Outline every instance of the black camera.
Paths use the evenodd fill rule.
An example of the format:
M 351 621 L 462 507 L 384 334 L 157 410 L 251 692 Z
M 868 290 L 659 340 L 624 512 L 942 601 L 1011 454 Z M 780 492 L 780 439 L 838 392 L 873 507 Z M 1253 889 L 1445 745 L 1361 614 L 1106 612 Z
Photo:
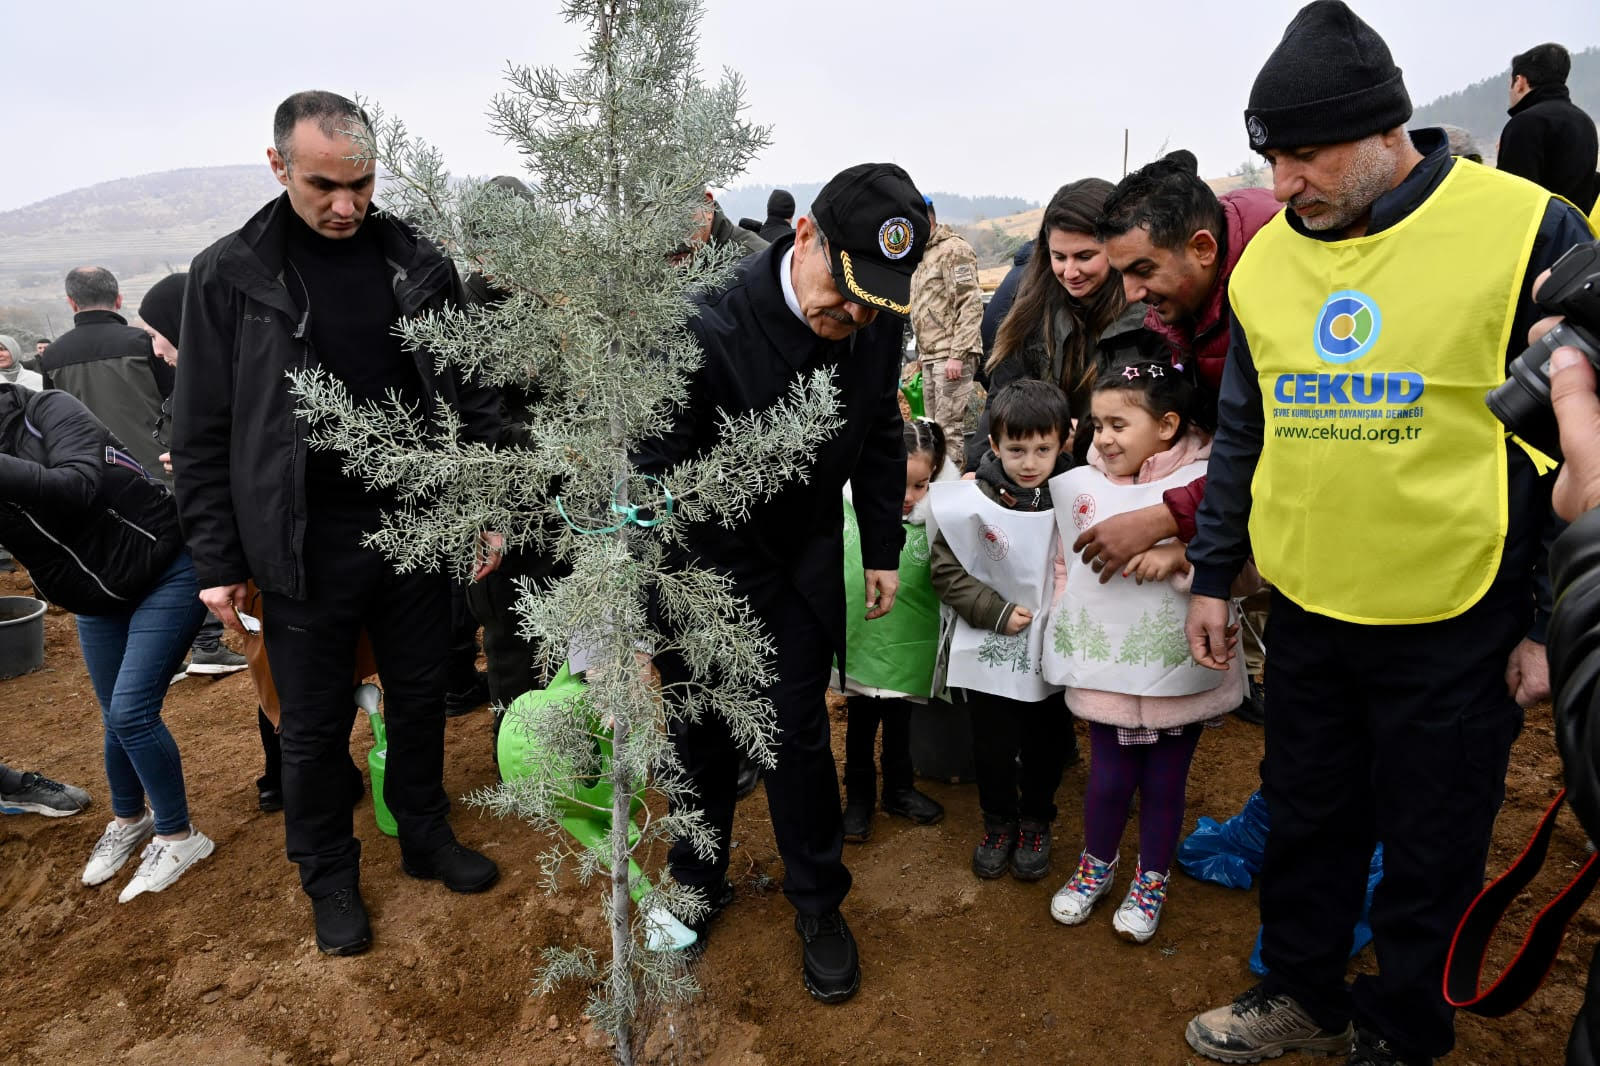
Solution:
M 1550 403 L 1549 359 L 1557 347 L 1572 347 L 1580 350 L 1600 374 L 1600 240 L 1572 248 L 1555 263 L 1539 294 L 1539 304 L 1566 317 L 1564 321 L 1524 351 L 1511 363 L 1507 380 L 1487 394 L 1485 402 L 1498 419 L 1523 440 L 1551 457 L 1560 458 L 1559 430 Z

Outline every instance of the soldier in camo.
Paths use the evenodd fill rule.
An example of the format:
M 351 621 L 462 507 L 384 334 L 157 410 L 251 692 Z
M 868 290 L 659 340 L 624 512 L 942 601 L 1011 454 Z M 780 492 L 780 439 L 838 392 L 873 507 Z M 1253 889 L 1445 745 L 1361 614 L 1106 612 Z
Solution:
M 983 355 L 980 327 L 983 309 L 976 255 L 971 246 L 947 225 L 939 224 L 931 200 L 927 210 L 934 227 L 922 261 L 913 276 L 910 296 L 911 318 L 923 380 L 925 413 L 940 425 L 945 435 L 950 455 L 959 459 L 969 427 L 968 408 L 973 388 L 973 374 Z

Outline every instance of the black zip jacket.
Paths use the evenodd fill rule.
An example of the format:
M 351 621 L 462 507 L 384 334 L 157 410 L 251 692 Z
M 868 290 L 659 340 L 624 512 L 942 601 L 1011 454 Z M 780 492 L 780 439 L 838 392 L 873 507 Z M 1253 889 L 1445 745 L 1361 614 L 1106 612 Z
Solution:
M 48 600 L 74 613 L 90 616 L 130 612 L 166 571 L 183 546 L 174 500 L 164 483 L 147 476 L 106 427 L 80 402 L 62 390 L 35 392 L 19 385 L 0 384 L 0 540 L 28 569 L 34 584 Z
M 112 310 L 94 309 L 76 312 L 73 328 L 47 347 L 41 361 L 45 388 L 66 391 L 80 401 L 116 436 L 143 467 L 158 477 L 165 477 L 158 457 L 165 449 L 155 437 L 163 399 L 172 391 L 171 369 L 153 353 L 151 337 L 143 330 L 129 325 L 123 317 Z
M 1592 117 L 1572 103 L 1567 85 L 1535 87 L 1507 112 L 1511 116 L 1501 132 L 1496 165 L 1500 170 L 1522 176 L 1571 201 L 1584 211 L 1591 210 L 1600 191 L 1600 177 L 1597 173 L 1597 129 Z
M 1248 343 L 1235 315 L 1218 401 L 1218 426 L 1208 467 L 1205 495 L 1196 516 L 1196 534 L 1186 553 L 1194 568 L 1193 594 L 1224 599 L 1250 553 L 1247 528 L 1251 507 L 1250 487 L 1262 448 L 1264 420 L 1259 380 Z M 1546 535 L 1558 523 L 1549 507 L 1551 483 L 1540 479 L 1523 449 L 1508 441 L 1508 485 L 1509 527 L 1498 580 L 1530 580 L 1538 569 L 1538 607 L 1530 637 L 1542 642 L 1550 599 L 1547 579 L 1543 579 Z M 1526 347 L 1528 330 L 1543 314 L 1531 296 L 1537 276 L 1572 246 L 1592 239 L 1585 219 L 1569 205 L 1552 199 L 1540 225 L 1527 266 L 1506 356 L 1508 364 Z M 1412 142 L 1425 157 L 1399 186 L 1374 202 L 1368 233 L 1378 233 L 1397 224 L 1424 204 L 1454 164 L 1442 129 L 1412 130 Z M 1303 229 L 1291 211 L 1285 217 L 1298 233 L 1317 240 L 1332 237 Z
M 187 277 L 181 333 L 183 342 L 173 406 L 173 456 L 179 511 L 202 589 L 254 579 L 263 590 L 300 599 L 307 595 L 302 545 L 307 523 L 305 480 L 308 427 L 297 415 L 286 372 L 318 365 L 306 324 L 316 311 L 285 271 L 285 233 L 291 207 L 285 194 L 267 205 L 239 229 L 197 255 Z M 379 228 L 401 319 L 465 304 L 463 288 L 453 264 L 400 220 L 373 210 L 362 224 Z M 492 390 L 459 379 L 454 368 L 438 373 L 431 352 L 412 352 L 428 413 L 442 403 L 459 411 L 467 438 L 493 444 L 499 436 L 499 410 Z

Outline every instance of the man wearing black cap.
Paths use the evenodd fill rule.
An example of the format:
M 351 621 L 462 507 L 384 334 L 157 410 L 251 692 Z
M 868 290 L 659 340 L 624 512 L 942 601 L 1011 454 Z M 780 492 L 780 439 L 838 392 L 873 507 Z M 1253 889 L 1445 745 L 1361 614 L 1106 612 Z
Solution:
M 856 943 L 839 909 L 852 881 L 841 859 L 843 838 L 838 789 L 824 698 L 832 662 L 843 659 L 846 609 L 879 618 L 893 607 L 897 584 L 905 458 L 897 399 L 901 326 L 908 312 L 910 278 L 930 237 L 922 197 L 904 170 L 889 164 L 861 164 L 834 177 L 793 233 L 746 260 L 726 290 L 698 296 L 688 324 L 706 358 L 668 434 L 642 445 L 634 460 L 640 473 L 659 474 L 717 444 L 724 420 L 762 411 L 818 370 L 830 372 L 837 390 L 841 426 L 815 448 L 808 480 L 789 484 L 731 530 L 711 522 L 690 528 L 684 550 L 701 564 L 727 574 L 774 643 L 773 682 L 764 694 L 775 706 L 778 730 L 776 767 L 764 775 L 776 842 L 785 867 L 784 892 L 797 911 L 796 928 L 803 942 L 804 985 L 821 1002 L 839 1002 L 856 993 L 860 977 Z M 707 716 L 682 726 L 674 740 L 716 841 L 715 858 L 703 861 L 685 839 L 669 855 L 674 878 L 704 892 L 716 913 L 733 898 L 727 875 L 738 752 L 724 721 Z M 842 488 L 853 482 L 868 602 L 846 604 L 843 585 Z M 669 692 L 690 678 L 682 657 L 666 652 L 655 659 Z M 708 915 L 695 930 L 705 936 Z
M 1537 274 L 1590 233 L 1582 216 L 1535 185 L 1452 157 L 1442 130 L 1405 131 L 1412 104 L 1385 42 L 1339 0 L 1317 0 L 1299 12 L 1254 82 L 1244 120 L 1251 144 L 1272 165 L 1275 195 L 1290 208 L 1257 233 L 1231 277 L 1233 321 L 1206 491 L 1188 553 L 1195 577 L 1187 633 L 1196 660 L 1221 670 L 1233 653 L 1226 628 L 1228 585 L 1250 555 L 1277 591 L 1266 637 L 1269 702 L 1261 787 L 1271 816 L 1260 889 L 1266 979 L 1234 1002 L 1192 1019 L 1187 1041 L 1202 1054 L 1224 1062 L 1252 1062 L 1293 1050 L 1345 1053 L 1353 1064 L 1429 1063 L 1454 1047 L 1453 1012 L 1442 999 L 1442 971 L 1455 924 L 1480 886 L 1521 708 L 1549 694 L 1532 577 L 1550 501 L 1530 458 L 1482 403 L 1539 315 L 1529 291 Z M 1382 841 L 1385 870 L 1370 911 L 1379 972 L 1344 983 L 1352 930 L 1361 912 L 1370 853 Z
M 774 189 L 769 195 L 766 221 L 758 231 L 760 237 L 770 243 L 795 231 L 792 224 L 796 205 L 792 193 L 784 189 Z

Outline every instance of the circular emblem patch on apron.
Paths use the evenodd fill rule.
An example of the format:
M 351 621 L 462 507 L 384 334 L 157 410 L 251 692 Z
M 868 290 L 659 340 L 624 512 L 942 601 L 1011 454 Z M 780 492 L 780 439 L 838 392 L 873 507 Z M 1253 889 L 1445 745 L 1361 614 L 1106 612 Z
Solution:
M 985 524 L 981 530 L 983 540 L 982 545 L 985 552 L 991 560 L 998 561 L 1003 560 L 1010 551 L 1010 540 L 1005 531 L 997 526 Z
M 1088 527 L 1093 522 L 1096 511 L 1094 496 L 1084 492 L 1075 498 L 1072 508 L 1072 516 L 1077 529 L 1082 530 Z
M 911 250 L 913 244 L 914 230 L 910 221 L 903 217 L 893 217 L 884 222 L 880 228 L 878 237 L 881 251 L 889 260 L 898 260 L 905 257 Z

